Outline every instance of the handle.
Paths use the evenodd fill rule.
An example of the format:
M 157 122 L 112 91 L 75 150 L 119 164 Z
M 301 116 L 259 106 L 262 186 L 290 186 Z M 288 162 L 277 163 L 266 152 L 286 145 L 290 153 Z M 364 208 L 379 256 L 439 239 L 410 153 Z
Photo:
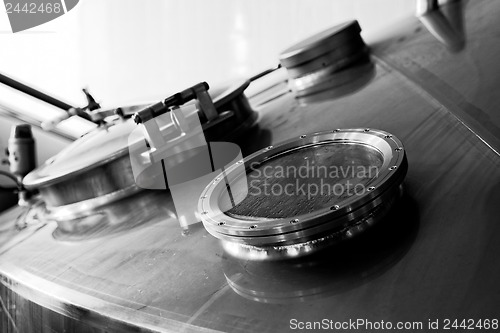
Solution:
M 176 106 L 180 106 L 188 102 L 197 98 L 200 93 L 206 92 L 209 88 L 208 83 L 202 82 L 180 92 L 168 97 L 164 100 L 153 105 L 149 106 L 142 110 L 134 114 L 133 119 L 136 124 L 141 124 L 168 112 L 171 108 Z

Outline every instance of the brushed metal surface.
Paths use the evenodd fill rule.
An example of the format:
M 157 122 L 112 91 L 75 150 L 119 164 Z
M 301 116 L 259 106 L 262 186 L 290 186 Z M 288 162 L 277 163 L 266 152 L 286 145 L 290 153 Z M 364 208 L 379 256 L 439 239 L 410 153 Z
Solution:
M 496 23 L 500 7 L 496 1 L 469 1 L 467 5 L 465 19 L 468 40 L 464 52 L 457 54 L 450 53 L 416 21 L 408 21 L 406 28 L 412 33 L 399 42 L 401 29 L 378 44 L 372 44 L 376 74 L 369 84 L 347 96 L 329 100 L 323 98 L 303 106 L 291 93 L 277 94 L 259 107 L 261 128 L 266 134 L 259 138 L 249 138 L 246 144 L 256 150 L 287 139 L 298 134 L 338 128 L 364 127 L 380 128 L 396 135 L 404 143 L 410 167 L 405 182 L 406 196 L 395 215 L 378 223 L 386 229 L 380 234 L 370 233 L 353 247 L 341 247 L 330 256 L 319 257 L 320 267 L 334 267 L 339 269 L 313 270 L 316 261 L 298 261 L 300 269 L 284 267 L 291 272 L 283 295 L 261 295 L 266 291 L 252 285 L 240 286 L 244 281 L 228 269 L 228 261 L 216 239 L 210 236 L 200 224 L 192 225 L 187 235 L 182 235 L 176 218 L 159 215 L 143 226 L 112 236 L 78 242 L 61 242 L 53 238 L 54 222 L 18 231 L 13 223 L 21 212 L 21 208 L 12 209 L 0 216 L 0 267 L 2 289 L 9 287 L 24 298 L 32 298 L 30 290 L 39 290 L 48 283 L 59 288 L 45 288 L 36 302 L 50 307 L 50 300 L 59 299 L 86 309 L 85 315 L 53 308 L 57 312 L 81 321 L 97 312 L 113 322 L 125 322 L 154 331 L 209 329 L 233 332 L 275 332 L 289 330 L 290 319 L 313 321 L 326 318 L 338 321 L 361 318 L 373 321 L 421 321 L 426 323 L 428 319 L 497 318 L 500 305 L 500 241 L 500 159 L 495 147 L 499 95 L 494 93 L 500 76 L 497 61 L 500 51 L 497 41 L 500 26 Z M 268 266 L 259 270 L 275 283 L 280 282 L 279 266 Z M 315 289 L 315 279 L 332 281 L 332 287 Z M 294 301 L 263 302 L 266 297 L 271 300 L 289 297 Z M 297 297 L 303 290 L 306 295 L 312 290 L 315 297 Z M 152 201 L 151 205 L 163 205 L 167 200 Z M 50 316 L 41 322 L 50 325 Z

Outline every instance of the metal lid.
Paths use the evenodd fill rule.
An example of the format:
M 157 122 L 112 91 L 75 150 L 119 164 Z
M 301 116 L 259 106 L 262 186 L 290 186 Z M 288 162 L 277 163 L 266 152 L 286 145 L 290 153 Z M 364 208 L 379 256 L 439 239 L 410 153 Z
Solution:
M 297 97 L 306 96 L 346 84 L 355 79 L 356 75 L 349 75 L 348 69 L 358 66 L 363 63 L 369 63 L 369 50 L 360 35 L 361 29 L 357 21 L 348 21 L 317 34 L 289 48 L 282 53 L 280 59 L 281 64 L 285 67 L 290 78 L 289 83 L 291 89 L 295 92 Z
M 337 25 L 314 35 L 293 45 L 281 53 L 280 58 L 281 64 L 287 68 L 294 67 L 340 48 L 344 48 L 350 44 L 356 45 L 361 40 L 359 35 L 361 28 L 356 20 L 352 20 Z M 344 52 L 339 52 L 338 55 L 334 55 L 334 57 L 344 57 Z
M 226 170 L 226 174 L 218 177 L 205 189 L 199 202 L 203 224 L 210 233 L 226 242 L 226 249 L 235 253 L 234 244 L 259 248 L 268 253 L 274 249 L 281 252 L 287 245 L 286 253 L 291 253 L 298 249 L 293 246 L 321 239 L 344 228 L 369 221 L 375 215 L 380 216 L 379 212 L 386 212 L 394 197 L 398 195 L 400 186 L 406 173 L 407 165 L 404 149 L 400 141 L 387 132 L 370 129 L 344 129 L 305 135 L 283 143 L 275 147 L 271 146 L 248 157 Z M 231 186 L 246 180 L 248 186 Z M 238 164 L 245 163 L 245 173 L 241 172 Z M 308 251 L 317 246 L 311 243 Z
M 46 161 L 45 163 L 26 176 L 23 180 L 24 185 L 30 189 L 55 184 L 68 179 L 128 154 L 129 138 L 129 134 L 138 126 L 130 119 L 119 121 L 108 126 L 102 126 L 87 134 L 68 146 L 55 156 Z M 214 96 L 213 101 L 216 108 L 225 104 L 232 98 L 242 93 L 249 84 L 248 80 L 231 85 L 229 88 L 217 88 L 209 92 Z M 168 135 L 173 124 L 165 120 L 158 118 L 158 122 L 164 135 Z M 197 111 L 193 109 L 187 117 L 194 115 Z
M 24 185 L 29 188 L 37 187 L 62 180 L 73 175 L 103 164 L 120 156 L 126 153 L 128 142 L 128 135 L 136 126 L 130 119 L 111 126 L 100 127 L 84 136 L 68 146 L 55 156 L 49 159 L 41 166 L 26 176 L 23 180 Z

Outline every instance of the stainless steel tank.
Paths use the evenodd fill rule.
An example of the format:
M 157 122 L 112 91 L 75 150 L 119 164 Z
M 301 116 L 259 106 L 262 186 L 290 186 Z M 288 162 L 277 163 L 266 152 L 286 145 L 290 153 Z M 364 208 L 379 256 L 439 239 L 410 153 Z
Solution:
M 357 72 L 337 72 L 351 79 L 306 96 L 289 90 L 289 78 L 285 67 L 254 81 L 247 92 L 250 105 L 259 113 L 259 128 L 240 143 L 244 151 L 256 151 L 300 135 L 345 128 L 381 129 L 395 135 L 404 145 L 409 167 L 404 183 L 405 194 L 383 219 L 351 241 L 338 243 L 314 255 L 285 261 L 269 262 L 248 261 L 230 256 L 200 223 L 190 225 L 188 232 L 181 233 L 170 195 L 164 191 L 143 191 L 112 207 L 103 206 L 99 212 L 61 230 L 61 225 L 31 210 L 16 207 L 0 215 L 1 331 L 90 331 L 277 332 L 304 327 L 309 323 L 359 323 L 358 331 L 372 331 L 374 325 L 408 323 L 412 330 L 429 331 L 431 323 L 437 322 L 440 331 L 456 321 L 493 328 L 499 321 L 500 238 L 500 114 L 497 109 L 500 97 L 496 90 L 500 83 L 499 3 L 492 1 L 451 2 L 442 6 L 439 13 L 409 18 L 400 25 L 366 40 L 370 53 L 370 66 L 356 67 Z M 453 20 L 447 17 L 449 13 L 460 14 Z M 31 222 L 24 228 L 18 228 L 26 221 Z M 461 22 L 460 29 L 453 23 Z

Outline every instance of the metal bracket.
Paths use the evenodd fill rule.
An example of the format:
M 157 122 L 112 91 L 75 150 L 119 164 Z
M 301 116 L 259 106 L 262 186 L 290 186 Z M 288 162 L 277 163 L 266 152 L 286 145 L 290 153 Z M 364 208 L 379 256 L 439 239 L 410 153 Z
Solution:
M 171 96 L 160 102 L 145 108 L 133 115 L 133 119 L 141 128 L 150 148 L 148 151 L 142 154 L 143 159 L 145 163 L 153 163 L 163 158 L 164 152 L 171 147 L 172 142 L 181 137 L 188 135 L 197 135 L 203 132 L 202 128 L 191 128 L 189 122 L 180 106 L 192 100 L 198 100 L 198 108 L 203 114 L 208 122 L 214 122 L 219 119 L 219 115 L 208 92 L 209 87 L 206 82 L 202 82 Z M 154 119 L 159 116 L 169 112 L 175 132 L 173 136 L 177 139 L 171 140 L 166 140 L 163 135 L 158 124 Z

